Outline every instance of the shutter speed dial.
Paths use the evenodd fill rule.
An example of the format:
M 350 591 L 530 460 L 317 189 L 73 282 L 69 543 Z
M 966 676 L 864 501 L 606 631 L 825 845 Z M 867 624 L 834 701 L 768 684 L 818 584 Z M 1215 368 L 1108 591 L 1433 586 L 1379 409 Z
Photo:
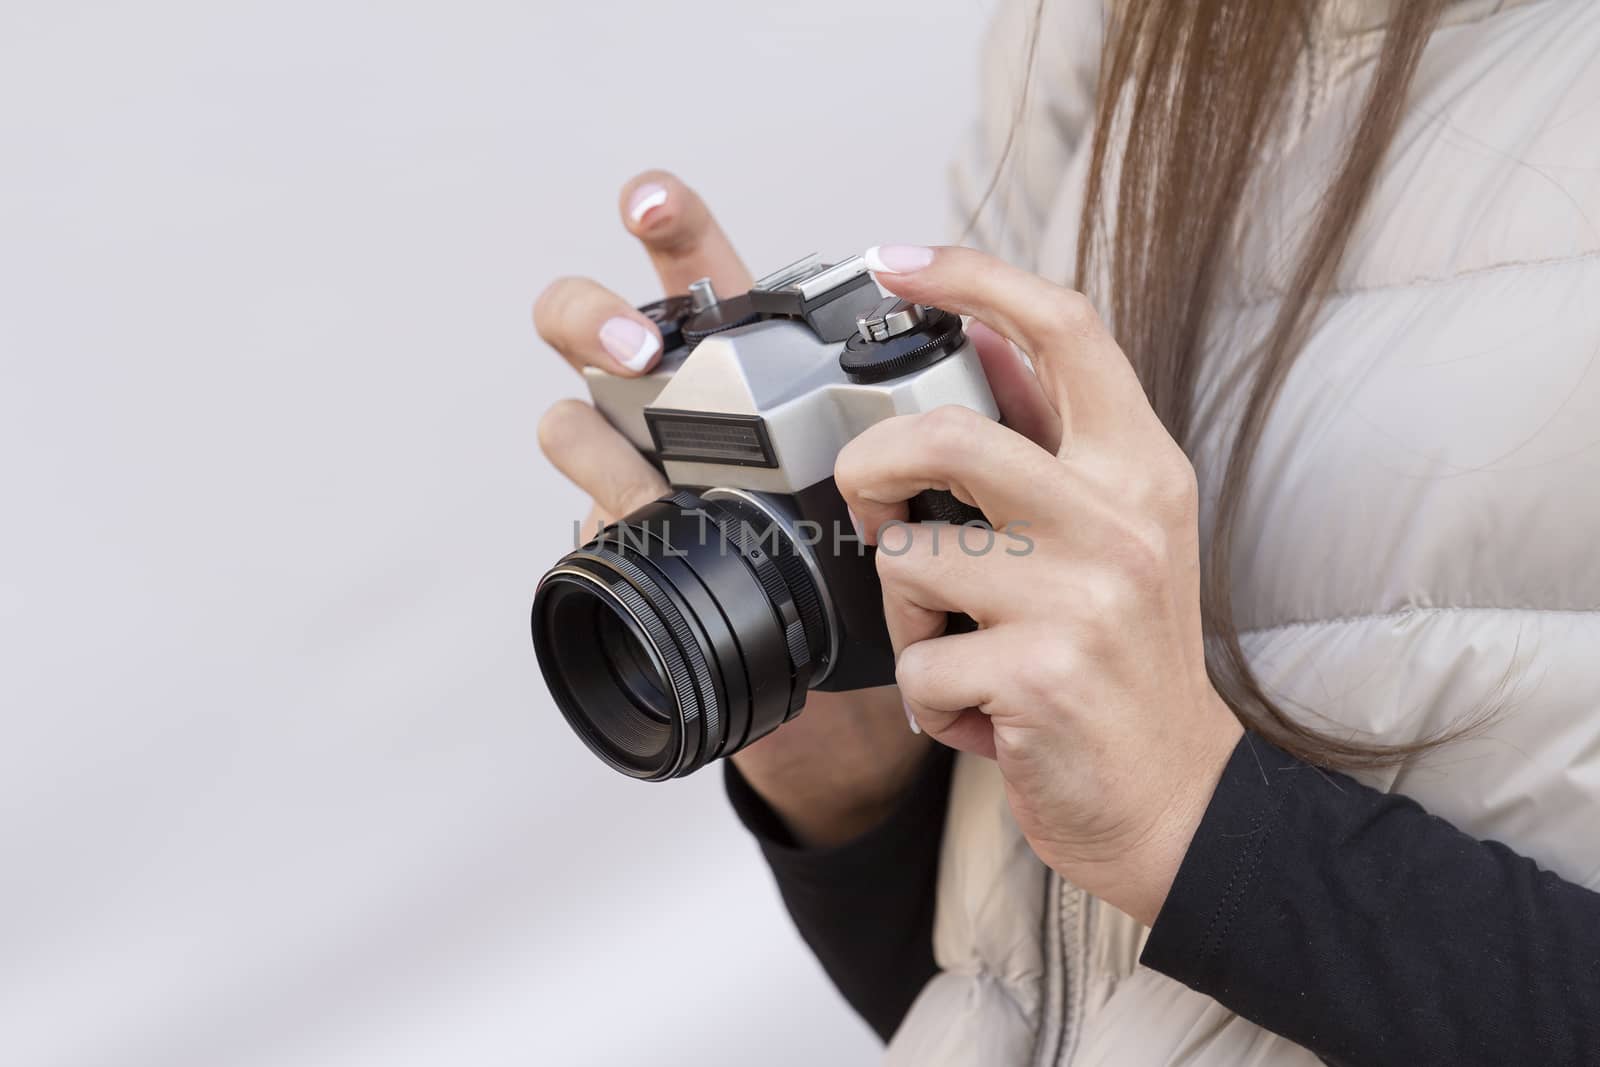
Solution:
M 865 384 L 889 380 L 919 371 L 958 351 L 966 341 L 960 317 L 940 309 L 915 304 L 898 297 L 891 296 L 883 300 L 869 312 L 857 319 L 857 333 L 848 340 L 839 360 L 841 369 L 856 383 Z

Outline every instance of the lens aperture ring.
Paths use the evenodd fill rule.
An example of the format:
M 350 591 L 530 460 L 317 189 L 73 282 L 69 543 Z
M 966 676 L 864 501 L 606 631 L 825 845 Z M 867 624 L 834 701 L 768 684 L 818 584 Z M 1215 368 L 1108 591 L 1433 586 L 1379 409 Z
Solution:
M 813 680 L 825 674 L 831 662 L 829 625 L 817 576 L 805 559 L 799 531 L 788 530 L 770 513 L 748 499 L 737 495 L 716 496 L 715 504 L 743 518 L 755 531 L 764 528 L 780 531 L 764 538 L 757 534 L 757 540 L 772 547 L 769 557 L 776 565 L 791 595 L 802 626 L 801 636 L 805 642 Z M 793 642 L 795 635 L 786 628 L 785 641 Z
M 785 642 L 794 676 L 789 702 L 791 715 L 803 705 L 815 664 L 805 634 L 803 617 L 787 582 L 773 555 L 762 549 L 762 538 L 754 526 L 740 514 L 720 503 L 705 502 L 700 509 L 746 563 L 762 586 L 784 629 Z M 786 534 L 775 526 L 768 531 L 780 551 Z
M 718 522 L 719 528 L 734 548 L 751 565 L 769 600 L 779 611 L 787 627 L 789 620 L 798 620 L 799 614 L 793 603 L 793 596 L 773 556 L 762 548 L 760 536 L 750 523 L 737 517 Z M 809 662 L 809 653 L 795 662 Z

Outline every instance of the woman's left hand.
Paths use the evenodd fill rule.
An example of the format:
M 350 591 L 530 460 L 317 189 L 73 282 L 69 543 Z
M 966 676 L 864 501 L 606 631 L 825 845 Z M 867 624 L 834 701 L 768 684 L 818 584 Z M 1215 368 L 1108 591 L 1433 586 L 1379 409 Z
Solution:
M 968 249 L 887 246 L 867 254 L 882 285 L 899 296 L 973 317 L 1026 352 L 1038 375 L 1004 375 L 1013 430 L 961 406 L 885 420 L 853 440 L 837 458 L 837 484 L 877 552 L 900 689 L 921 728 L 943 743 L 997 759 L 1019 827 L 1041 859 L 1065 878 L 1147 924 L 1153 924 L 1242 728 L 1208 679 L 1203 653 L 1196 484 L 1192 466 L 1152 411 L 1131 366 L 1084 296 Z M 905 523 L 908 498 L 928 488 L 945 489 L 982 511 L 999 534 L 985 551 L 983 537 L 954 528 Z M 975 633 L 944 635 L 947 612 L 965 612 L 981 625 Z M 976 329 L 988 364 L 999 338 Z

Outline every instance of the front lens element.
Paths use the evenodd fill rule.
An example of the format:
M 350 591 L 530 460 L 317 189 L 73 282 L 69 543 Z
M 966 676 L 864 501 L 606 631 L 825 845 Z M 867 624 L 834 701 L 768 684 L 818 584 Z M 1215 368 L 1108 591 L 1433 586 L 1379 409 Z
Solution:
M 672 727 L 676 701 L 664 667 L 658 668 L 649 636 L 603 577 L 580 567 L 551 573 L 542 585 L 533 628 L 553 638 L 546 675 L 559 704 L 595 709 L 587 719 L 568 719 L 597 755 L 639 777 L 663 775 L 679 758 Z M 541 649 L 541 664 L 548 655 Z
M 667 694 L 668 684 L 651 648 L 638 632 L 631 619 L 625 619 L 614 612 L 596 612 L 598 618 L 595 638 L 615 684 L 634 708 L 656 722 L 663 724 L 670 722 L 672 711 Z

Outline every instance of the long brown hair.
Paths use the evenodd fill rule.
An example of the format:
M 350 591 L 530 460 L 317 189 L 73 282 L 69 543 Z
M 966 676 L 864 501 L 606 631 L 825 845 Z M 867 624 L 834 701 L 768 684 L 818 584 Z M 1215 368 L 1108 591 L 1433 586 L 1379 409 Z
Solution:
M 1196 436 L 1198 370 L 1227 258 L 1239 234 L 1247 187 L 1271 138 L 1282 133 L 1298 72 L 1326 0 L 1117 0 L 1103 55 L 1095 136 L 1079 241 L 1077 275 L 1082 287 L 1104 278 L 1107 292 L 1089 294 L 1101 304 L 1169 433 L 1191 450 Z M 1295 255 L 1277 315 L 1246 365 L 1239 421 L 1220 484 L 1201 594 L 1212 682 L 1243 723 L 1276 745 L 1323 766 L 1348 768 L 1391 764 L 1448 739 L 1440 736 L 1409 744 L 1381 744 L 1328 734 L 1290 716 L 1265 689 L 1246 658 L 1233 614 L 1230 566 L 1234 532 L 1249 472 L 1272 406 L 1319 311 L 1402 118 L 1406 94 L 1432 32 L 1449 0 L 1410 0 L 1396 5 L 1343 158 Z

